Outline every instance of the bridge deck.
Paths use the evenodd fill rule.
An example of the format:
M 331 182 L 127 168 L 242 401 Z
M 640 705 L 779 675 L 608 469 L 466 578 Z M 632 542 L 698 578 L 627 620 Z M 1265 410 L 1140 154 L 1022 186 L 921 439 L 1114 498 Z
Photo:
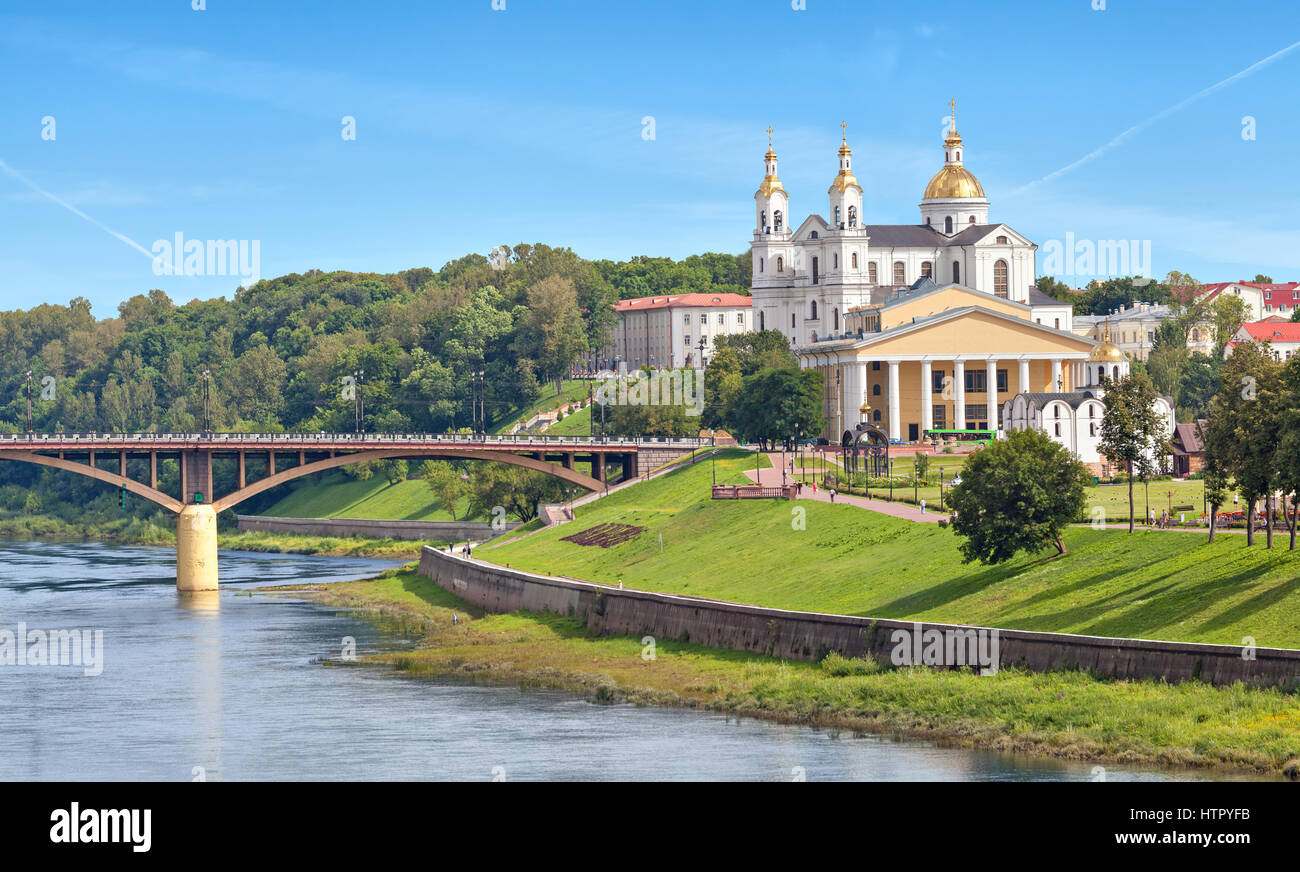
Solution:
M 84 451 L 92 449 L 110 451 L 338 451 L 448 448 L 453 446 L 504 451 L 554 451 L 558 452 L 593 451 L 634 453 L 643 448 L 693 449 L 708 444 L 708 440 L 699 438 L 548 436 L 538 435 L 501 435 L 475 436 L 460 434 L 201 434 L 44 434 L 0 436 L 0 450 L 49 451 Z

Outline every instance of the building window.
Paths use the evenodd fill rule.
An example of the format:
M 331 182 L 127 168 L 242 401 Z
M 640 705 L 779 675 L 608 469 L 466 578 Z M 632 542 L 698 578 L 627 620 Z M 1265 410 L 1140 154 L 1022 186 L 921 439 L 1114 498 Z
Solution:
M 1008 264 L 1004 259 L 1000 259 L 994 263 L 994 288 L 995 296 L 1002 298 L 1008 298 Z
M 921 275 L 924 277 L 932 277 L 932 262 L 928 261 L 924 261 L 921 265 Z
M 946 429 L 946 405 L 934 405 L 932 411 L 933 422 L 935 429 Z
M 765 330 L 765 314 L 760 310 L 760 319 L 759 326 L 761 331 Z
M 996 239 L 997 244 L 1009 244 L 1009 240 L 1008 237 L 999 235 Z
M 736 315 L 736 322 L 737 326 L 743 326 L 745 322 L 744 313 L 739 311 Z
M 881 387 L 878 383 L 872 385 L 872 396 L 881 396 Z
M 858 256 L 856 252 L 851 254 L 851 266 L 855 271 L 858 267 Z
M 976 219 L 974 215 L 970 216 L 968 220 L 968 224 L 973 225 L 976 223 Z
M 774 228 L 776 232 L 781 233 L 783 226 L 783 214 L 781 210 L 776 210 L 774 213 Z
M 947 216 L 945 219 L 945 233 L 951 235 L 953 231 L 953 220 L 951 216 Z
M 688 313 L 684 313 L 684 324 L 689 325 L 691 322 L 691 315 Z
M 878 279 L 877 262 L 868 262 L 868 281 L 873 284 L 877 283 Z
M 689 347 L 691 344 L 691 334 L 687 333 L 683 335 L 684 341 L 684 345 Z
M 1096 437 L 1096 426 L 1095 422 L 1090 422 L 1089 427 L 1089 433 L 1090 437 Z
M 815 300 L 812 300 L 810 308 L 810 319 L 816 320 L 818 316 L 817 311 L 817 304 Z
M 937 369 L 932 371 L 932 391 L 943 393 L 945 382 L 945 371 Z
M 1060 330 L 1060 320 L 1061 319 L 1058 318 L 1054 319 L 1054 328 L 1058 330 Z
M 987 423 L 987 406 L 982 404 L 975 404 L 967 406 L 967 420 L 971 422 L 983 423 Z
M 833 311 L 833 331 L 838 332 L 839 328 L 839 312 L 837 307 Z
M 819 257 L 812 257 L 812 284 L 818 284 L 819 278 Z
M 960 264 L 957 262 L 953 262 L 953 284 L 959 284 L 961 280 L 960 275 Z
M 833 255 L 833 268 L 838 270 L 838 252 Z
M 893 266 L 893 281 L 895 285 L 902 285 L 906 283 L 905 276 L 905 264 L 901 261 L 896 261 Z
M 796 315 L 793 313 L 791 313 L 791 328 L 796 328 Z
M 873 410 L 872 417 L 874 422 L 879 422 L 881 419 L 881 411 L 878 409 Z
M 981 369 L 973 369 L 965 371 L 965 389 L 967 393 L 983 393 L 987 392 L 987 370 Z
M 848 208 L 848 226 L 854 229 L 857 225 L 858 218 L 856 206 L 850 205 Z
M 719 326 L 725 325 L 725 313 L 719 313 L 717 317 L 717 322 Z
M 1055 430 L 1055 436 L 1058 437 L 1062 436 L 1061 425 L 1059 421 L 1054 424 Z
M 810 233 L 810 237 L 811 239 L 815 239 L 819 238 L 819 236 L 818 232 L 814 230 Z
M 997 383 L 997 389 L 1000 393 L 1004 393 L 1008 391 L 1008 370 L 1004 369 L 999 369 L 996 371 Z
M 783 257 L 778 256 L 777 261 L 777 268 L 778 272 L 783 272 Z
M 841 208 L 838 204 L 834 209 L 834 224 L 838 227 L 841 223 Z
M 1197 328 L 1193 328 L 1191 331 L 1191 340 L 1194 342 L 1199 342 L 1199 332 Z
M 872 361 L 872 371 L 879 371 L 881 367 L 880 361 Z
M 764 259 L 760 257 L 760 273 L 764 273 Z

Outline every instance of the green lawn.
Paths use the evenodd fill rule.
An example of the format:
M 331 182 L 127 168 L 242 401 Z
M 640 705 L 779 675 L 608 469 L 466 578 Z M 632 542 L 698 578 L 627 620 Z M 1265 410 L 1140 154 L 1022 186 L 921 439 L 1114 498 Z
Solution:
M 544 432 L 548 435 L 579 435 L 586 436 L 590 433 L 591 406 L 566 415 L 563 419 L 548 427 Z
M 389 520 L 421 520 L 438 521 L 453 520 L 450 514 L 443 508 L 422 479 L 411 479 L 391 486 L 380 474 L 361 482 L 338 472 L 329 474 L 319 483 L 314 483 L 314 475 L 296 482 L 292 490 L 260 514 L 275 517 L 314 518 L 336 518 L 340 517 Z M 457 505 L 456 519 L 463 519 L 469 499 L 462 498 Z
M 1158 519 L 1162 509 L 1168 509 L 1172 506 L 1193 505 L 1193 510 L 1181 512 L 1191 521 L 1203 512 L 1204 486 L 1201 480 L 1183 481 L 1154 481 L 1145 487 L 1141 482 L 1135 482 L 1133 492 L 1135 517 L 1140 521 L 1147 518 L 1147 507 L 1154 509 Z M 1113 522 L 1127 522 L 1129 517 L 1128 484 L 1113 484 L 1086 488 L 1085 519 L 1091 519 L 1091 513 L 1097 505 L 1105 510 L 1107 520 Z M 1176 519 L 1179 512 L 1172 512 Z
M 479 557 L 519 567 L 653 590 L 677 592 L 769 606 L 894 618 L 914 618 L 1024 629 L 1237 644 L 1250 635 L 1261 646 L 1300 647 L 1300 558 L 1284 549 L 1246 548 L 1243 536 L 1222 536 L 1210 546 L 1199 534 L 1068 529 L 1066 556 L 1022 556 L 1004 566 L 963 565 L 956 536 L 948 529 L 898 520 L 850 506 L 807 501 L 713 501 L 708 498 L 710 463 L 700 463 L 579 508 L 575 522 L 508 544 L 480 549 Z M 576 545 L 559 539 L 604 521 L 642 525 L 649 529 L 632 541 L 608 549 Z M 729 452 L 717 464 L 719 482 L 745 482 L 742 470 L 754 460 L 741 452 Z M 798 512 L 806 512 L 806 529 L 798 529 Z

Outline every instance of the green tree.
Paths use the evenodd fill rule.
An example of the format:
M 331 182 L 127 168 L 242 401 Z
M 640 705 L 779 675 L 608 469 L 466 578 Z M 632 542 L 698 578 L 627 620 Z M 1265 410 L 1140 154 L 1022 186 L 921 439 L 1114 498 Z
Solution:
M 572 281 L 554 276 L 543 279 L 527 290 L 528 311 L 520 326 L 516 345 L 520 354 L 530 357 L 536 363 L 539 376 L 543 379 L 556 382 L 557 395 L 562 394 L 562 379 L 571 366 L 587 353 L 588 342 Z
M 961 548 L 965 562 L 1002 563 L 1021 551 L 1034 553 L 1051 544 L 1062 555 L 1066 550 L 1061 534 L 1065 526 L 1078 518 L 1084 508 L 1084 484 L 1090 478 L 1085 467 L 1062 446 L 1043 433 L 1031 428 L 1012 432 L 1006 439 L 996 441 L 972 456 L 963 469 L 960 483 L 947 492 L 953 512 L 953 532 L 965 538 Z
M 447 461 L 430 461 L 423 462 L 420 468 L 421 476 L 442 507 L 449 512 L 452 520 L 457 520 L 457 502 L 466 493 L 467 485 L 459 471 Z
M 1240 297 L 1229 294 L 1219 294 L 1210 304 L 1207 312 L 1214 330 L 1215 344 L 1215 356 L 1222 359 L 1227 344 L 1235 333 L 1249 317 L 1249 311 L 1247 305 Z
M 403 459 L 388 459 L 381 462 L 381 468 L 384 475 L 390 486 L 405 481 L 409 472 L 409 465 L 407 460 Z
M 742 388 L 726 411 L 725 422 L 734 434 L 748 441 L 757 441 L 763 451 L 776 443 L 793 440 L 800 435 L 807 437 L 820 433 L 825 425 L 822 409 L 823 377 L 819 371 L 790 368 L 769 368 L 745 377 Z
M 494 508 L 500 507 L 523 523 L 537 517 L 539 503 L 561 503 L 567 496 L 566 489 L 560 480 L 548 474 L 511 465 L 494 463 L 482 463 L 474 469 L 470 477 L 470 516 L 492 516 Z
M 1131 373 L 1127 376 L 1108 382 L 1103 400 L 1104 407 L 1099 448 L 1101 454 L 1112 462 L 1123 463 L 1128 471 L 1129 517 L 1129 533 L 1134 532 L 1134 477 L 1148 481 L 1160 471 L 1165 458 L 1172 451 L 1165 421 L 1156 408 L 1157 391 L 1149 377 L 1141 373 Z

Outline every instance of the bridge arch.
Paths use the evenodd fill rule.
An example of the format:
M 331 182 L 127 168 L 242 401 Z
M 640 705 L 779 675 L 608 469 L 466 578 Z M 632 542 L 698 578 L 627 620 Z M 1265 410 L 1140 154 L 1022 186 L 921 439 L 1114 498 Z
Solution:
M 156 489 L 132 479 L 85 464 L 71 461 L 61 458 L 21 451 L 0 451 L 0 459 L 32 463 L 72 472 L 108 483 L 123 488 L 156 504 L 178 515 L 184 507 L 182 502 Z
M 220 512 L 264 491 L 303 476 L 360 462 L 393 459 L 425 459 L 439 457 L 486 460 L 518 466 L 552 475 L 591 491 L 597 491 L 605 487 L 603 482 L 591 476 L 536 458 L 504 451 L 482 450 L 449 447 L 428 449 L 382 449 L 361 451 L 311 462 L 283 470 L 252 483 L 212 502 L 213 509 Z

